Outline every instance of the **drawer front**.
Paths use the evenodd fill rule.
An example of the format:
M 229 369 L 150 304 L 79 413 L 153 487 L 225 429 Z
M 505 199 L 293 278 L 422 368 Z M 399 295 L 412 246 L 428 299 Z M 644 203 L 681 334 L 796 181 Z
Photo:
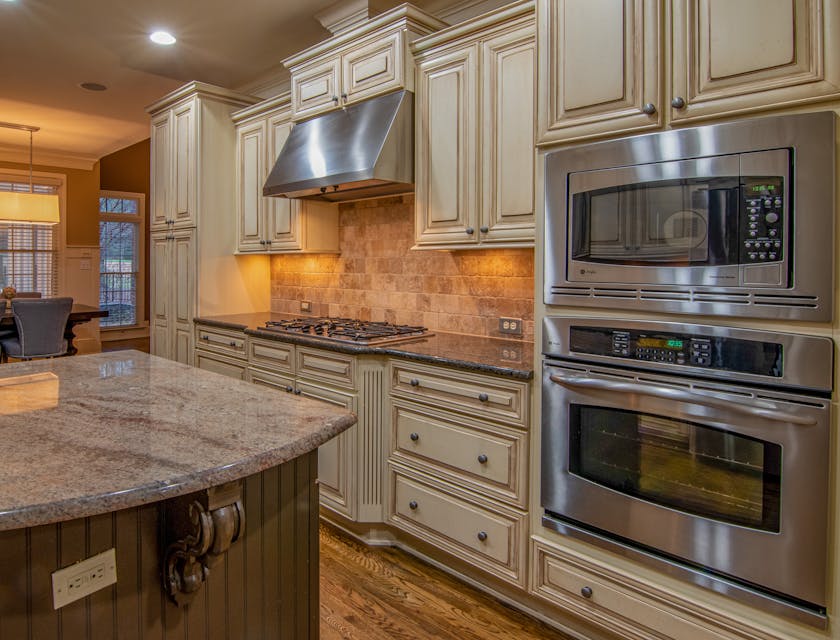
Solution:
M 305 347 L 296 347 L 296 372 L 298 376 L 312 378 L 352 389 L 355 385 L 355 371 L 356 367 L 355 358 L 349 355 Z
M 403 84 L 403 52 L 401 46 L 402 41 L 401 34 L 398 32 L 386 37 L 379 37 L 365 45 L 345 54 L 342 58 L 342 77 L 348 101 L 355 101 L 394 89 L 400 88 Z
M 527 496 L 527 436 L 523 432 L 487 424 L 465 422 L 462 417 L 407 403 L 394 402 L 392 413 L 392 457 L 405 463 L 427 467 L 448 481 L 496 498 L 524 507 Z
M 199 325 L 196 329 L 196 348 L 222 353 L 235 357 L 244 358 L 246 354 L 246 339 L 244 333 L 240 331 L 211 328 Z
M 414 535 L 427 542 L 507 581 L 522 584 L 522 563 L 526 516 L 522 513 L 486 502 L 482 504 L 447 491 L 442 486 L 432 485 L 409 476 L 403 468 L 391 466 L 391 524 Z
M 276 389 L 283 392 L 292 393 L 295 389 L 295 381 L 293 377 L 260 371 L 249 367 L 247 374 L 246 380 L 255 384 Z
M 392 363 L 391 388 L 394 395 L 467 413 L 473 417 L 499 421 L 512 425 L 524 427 L 528 425 L 528 383 L 415 364 L 415 363 Z
M 253 366 L 257 366 L 268 369 L 273 372 L 288 374 L 294 374 L 294 346 L 289 344 L 255 338 L 251 338 L 248 347 L 248 356 L 249 364 Z
M 204 353 L 197 351 L 195 355 L 195 360 L 194 365 L 200 369 L 216 373 L 239 380 L 246 380 L 247 376 L 247 368 L 244 362 L 239 361 L 212 354 Z

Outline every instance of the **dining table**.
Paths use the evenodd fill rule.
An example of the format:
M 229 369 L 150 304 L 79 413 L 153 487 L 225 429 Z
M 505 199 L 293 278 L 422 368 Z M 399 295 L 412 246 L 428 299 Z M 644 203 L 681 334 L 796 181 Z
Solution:
M 78 351 L 73 342 L 75 338 L 74 329 L 76 325 L 90 321 L 95 318 L 107 317 L 109 313 L 107 310 L 92 306 L 82 304 L 74 303 L 71 309 L 65 328 L 64 337 L 67 341 L 68 347 L 65 355 L 70 356 L 76 354 Z M 6 309 L 0 317 L 0 329 L 16 328 L 13 313 L 8 305 Z

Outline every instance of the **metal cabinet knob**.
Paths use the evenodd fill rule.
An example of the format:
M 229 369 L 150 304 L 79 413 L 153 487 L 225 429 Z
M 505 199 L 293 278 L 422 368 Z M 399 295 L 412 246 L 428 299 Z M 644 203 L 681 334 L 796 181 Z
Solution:
M 671 99 L 671 106 L 676 109 L 683 109 L 686 105 L 684 98 L 678 96 Z
M 481 464 L 486 464 L 488 460 L 488 456 L 484 454 L 480 454 L 477 458 L 478 462 Z
M 486 402 L 490 399 L 487 393 L 480 393 L 478 396 L 478 400 L 481 402 Z
M 210 338 L 209 335 L 202 335 L 201 338 L 202 340 L 209 341 Z
M 267 245 L 271 245 L 272 243 L 272 241 L 270 240 L 266 240 L 265 243 Z
M 588 599 L 592 597 L 593 593 L 593 592 L 592 588 L 588 586 L 584 586 L 581 590 L 581 594 L 583 597 Z
M 412 379 L 410 379 L 409 384 L 414 387 L 420 386 L 419 385 L 420 383 L 418 379 L 414 378 Z
M 411 500 L 409 503 L 409 507 L 411 510 L 415 510 L 418 508 L 418 504 L 415 500 Z
M 485 234 L 489 232 L 489 227 L 487 226 L 481 226 L 480 229 L 479 229 L 482 234 Z
M 487 540 L 488 536 L 488 534 L 487 533 L 483 531 L 479 531 L 477 535 L 478 540 L 483 542 Z
M 336 95 L 335 94 L 332 98 L 332 101 L 336 104 L 340 103 L 339 102 L 339 97 Z
M 468 235 L 473 235 L 475 230 L 474 229 L 473 227 L 468 227 L 465 229 L 465 233 Z
M 294 389 L 294 393 L 295 395 L 299 395 L 301 394 L 301 390 L 299 389 Z
M 651 115 L 656 113 L 657 109 L 653 103 L 647 103 L 643 106 L 642 111 L 646 114 Z
M 230 341 L 229 344 L 229 346 L 234 347 L 238 346 L 236 345 L 238 344 L 234 341 Z
M 417 442 L 419 439 L 419 434 L 415 432 L 412 432 L 409 437 L 412 441 Z
M 342 101 L 346 103 L 348 99 L 348 97 L 346 93 L 342 93 L 341 95 Z
M 285 391 L 289 393 L 293 392 L 294 390 L 294 388 L 292 386 L 288 385 L 285 387 Z

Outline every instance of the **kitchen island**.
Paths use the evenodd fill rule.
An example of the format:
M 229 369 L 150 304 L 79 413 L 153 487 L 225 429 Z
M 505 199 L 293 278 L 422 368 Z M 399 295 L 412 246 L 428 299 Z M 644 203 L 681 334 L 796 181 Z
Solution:
M 326 404 L 273 391 L 133 351 L 13 364 L 0 369 L 0 434 L 5 448 L 0 480 L 0 638 L 106 638 L 318 638 L 317 504 L 317 447 L 356 423 L 353 414 Z M 54 611 L 52 572 L 113 548 L 117 582 Z

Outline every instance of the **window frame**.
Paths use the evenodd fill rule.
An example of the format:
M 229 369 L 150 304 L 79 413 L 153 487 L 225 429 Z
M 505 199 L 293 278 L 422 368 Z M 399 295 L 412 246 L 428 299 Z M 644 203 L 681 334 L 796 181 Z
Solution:
M 98 212 L 98 219 L 97 230 L 101 221 L 130 222 L 137 224 L 137 256 L 138 260 L 137 269 L 136 294 L 136 317 L 135 324 L 130 325 L 104 326 L 100 325 L 100 331 L 104 333 L 129 330 L 146 327 L 145 314 L 145 284 L 146 276 L 145 253 L 145 194 L 141 193 L 109 190 L 99 190 L 99 198 L 133 199 L 138 200 L 138 210 L 136 214 Z M 101 257 L 97 267 L 99 285 L 97 289 L 97 295 L 101 295 Z M 99 199 L 97 199 L 97 208 L 99 208 Z M 99 249 L 100 257 L 102 249 L 100 245 Z

